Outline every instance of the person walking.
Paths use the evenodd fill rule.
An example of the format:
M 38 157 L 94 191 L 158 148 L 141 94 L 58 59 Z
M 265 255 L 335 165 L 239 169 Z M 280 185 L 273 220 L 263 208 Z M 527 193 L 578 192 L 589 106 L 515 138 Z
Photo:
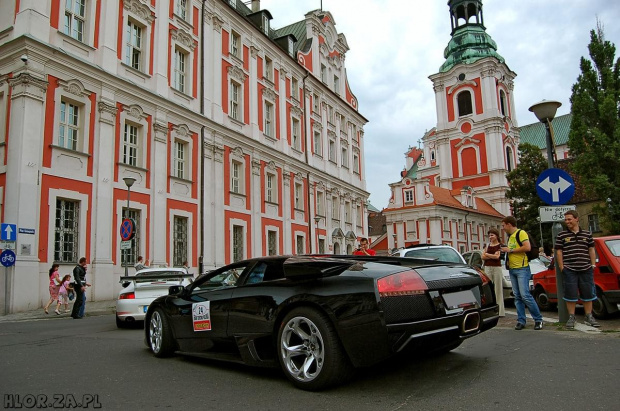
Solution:
M 61 281 L 58 270 L 60 264 L 53 264 L 49 271 L 49 289 L 50 299 L 44 307 L 44 313 L 49 314 L 48 310 L 50 306 L 53 302 L 58 300 L 58 295 L 60 287 Z
M 355 250 L 352 254 L 354 255 L 367 256 L 374 256 L 376 255 L 376 251 L 368 248 L 369 246 L 368 239 L 366 238 L 361 238 L 360 240 L 360 244 L 359 248 Z
M 527 233 L 523 230 L 518 230 L 516 219 L 512 216 L 507 216 L 502 221 L 502 228 L 509 236 L 507 246 L 501 247 L 501 251 L 507 253 L 508 266 L 517 312 L 517 323 L 514 330 L 522 330 L 526 324 L 526 318 L 525 309 L 526 305 L 535 323 L 534 330 L 541 330 L 543 327 L 543 318 L 537 305 L 530 292 L 529 283 L 532 275 L 526 253 L 532 248 Z M 519 234 L 519 241 L 515 236 Z
M 55 312 L 57 315 L 61 315 L 60 308 L 63 303 L 65 306 L 65 313 L 69 312 L 68 308 L 69 300 L 68 293 L 72 290 L 72 286 L 70 285 L 71 275 L 66 275 L 62 278 L 62 282 L 59 291 L 57 304 Z
M 575 307 L 579 297 L 583 304 L 585 315 L 584 324 L 596 327 L 601 327 L 592 314 L 592 302 L 597 299 L 593 272 L 596 262 L 595 247 L 591 232 L 580 228 L 579 223 L 579 214 L 573 210 L 569 210 L 564 215 L 566 229 L 557 234 L 555 245 L 558 265 L 562 273 L 564 296 L 569 316 L 565 326 L 570 329 L 575 328 Z
M 482 253 L 482 259 L 484 262 L 484 271 L 493 283 L 496 296 L 496 301 L 499 307 L 499 317 L 505 317 L 505 309 L 503 291 L 503 277 L 501 265 L 501 244 L 499 241 L 499 231 L 495 228 L 489 228 L 488 233 L 489 243 Z
M 91 285 L 86 282 L 86 273 L 87 265 L 85 257 L 81 257 L 78 264 L 73 270 L 74 283 L 73 287 L 76 294 L 76 300 L 72 309 L 71 317 L 75 319 L 79 319 L 83 318 L 85 311 L 86 296 L 85 293 L 87 287 Z
M 137 262 L 134 266 L 136 270 L 136 272 L 149 267 L 145 264 L 142 256 L 138 256 Z

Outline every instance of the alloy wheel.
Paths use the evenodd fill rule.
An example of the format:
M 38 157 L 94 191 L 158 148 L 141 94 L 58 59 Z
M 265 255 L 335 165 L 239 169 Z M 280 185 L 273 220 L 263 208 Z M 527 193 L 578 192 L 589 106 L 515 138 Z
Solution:
M 303 317 L 294 317 L 288 321 L 282 333 L 280 344 L 280 352 L 285 366 L 288 372 L 295 379 L 302 382 L 308 382 L 313 380 L 320 374 L 324 364 L 325 347 L 324 346 L 323 338 L 317 326 L 310 319 Z

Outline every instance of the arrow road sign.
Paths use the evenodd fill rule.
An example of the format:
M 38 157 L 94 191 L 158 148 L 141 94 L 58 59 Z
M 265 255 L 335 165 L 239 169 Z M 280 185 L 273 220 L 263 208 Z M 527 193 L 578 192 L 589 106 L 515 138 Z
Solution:
M 0 229 L 1 233 L 0 234 L 0 240 L 9 241 L 16 241 L 16 236 L 17 232 L 16 225 L 14 224 L 10 224 L 2 223 Z
M 546 203 L 550 205 L 562 205 L 568 203 L 574 194 L 575 188 L 574 181 L 568 173 L 560 169 L 554 168 L 543 170 L 539 176 L 536 183 L 536 189 L 539 197 Z

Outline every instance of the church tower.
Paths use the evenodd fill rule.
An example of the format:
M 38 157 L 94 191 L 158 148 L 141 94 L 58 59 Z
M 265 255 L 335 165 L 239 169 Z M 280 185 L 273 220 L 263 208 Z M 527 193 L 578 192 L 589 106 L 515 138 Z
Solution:
M 435 93 L 437 120 L 437 127 L 423 137 L 423 159 L 417 163 L 417 177 L 429 179 L 431 184 L 451 190 L 473 190 L 477 196 L 484 199 L 503 215 L 510 215 L 510 207 L 505 195 L 507 188 L 506 173 L 514 168 L 517 160 L 517 149 L 519 138 L 515 114 L 513 93 L 515 73 L 508 68 L 503 57 L 498 54 L 496 42 L 487 34 L 484 24 L 482 0 L 449 0 L 449 5 L 452 33 L 452 37 L 444 51 L 445 62 L 441 66 L 438 73 L 430 76 Z

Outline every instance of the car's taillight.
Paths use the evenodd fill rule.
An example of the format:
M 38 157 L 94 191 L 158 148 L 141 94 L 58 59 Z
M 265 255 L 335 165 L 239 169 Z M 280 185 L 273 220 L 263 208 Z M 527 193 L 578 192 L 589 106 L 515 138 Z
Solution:
M 380 297 L 398 296 L 409 295 L 423 294 L 428 288 L 425 282 L 417 272 L 413 270 L 410 270 L 390 275 L 382 278 L 377 281 L 377 285 Z
M 135 299 L 135 293 L 133 292 L 128 293 L 120 294 L 119 299 Z
M 481 279 L 483 283 L 483 286 L 489 283 L 490 281 L 489 277 L 482 271 L 482 270 L 478 269 L 476 270 Z

